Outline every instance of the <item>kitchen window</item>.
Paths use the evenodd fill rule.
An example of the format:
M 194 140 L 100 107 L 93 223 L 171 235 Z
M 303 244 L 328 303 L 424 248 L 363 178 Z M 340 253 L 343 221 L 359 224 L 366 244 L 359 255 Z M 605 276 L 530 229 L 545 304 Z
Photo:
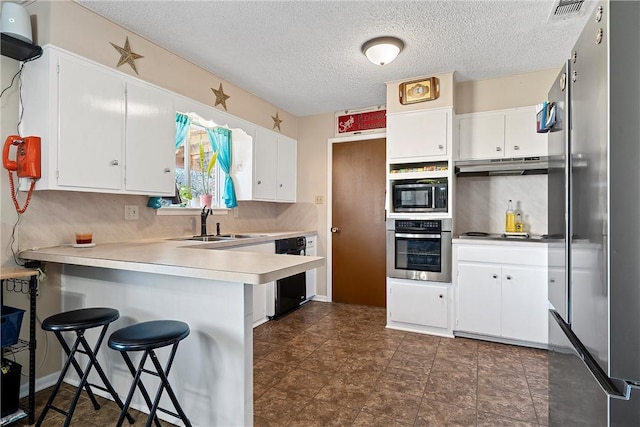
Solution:
M 187 207 L 201 207 L 200 196 L 204 194 L 209 194 L 213 195 L 211 207 L 218 207 L 222 206 L 220 198 L 221 193 L 219 184 L 221 175 L 220 167 L 217 160 L 210 174 L 207 174 L 207 169 L 214 156 L 214 152 L 212 148 L 205 128 L 197 124 L 192 123 L 189 128 L 185 142 L 176 149 L 175 165 L 176 177 L 176 187 L 180 196 L 181 204 Z

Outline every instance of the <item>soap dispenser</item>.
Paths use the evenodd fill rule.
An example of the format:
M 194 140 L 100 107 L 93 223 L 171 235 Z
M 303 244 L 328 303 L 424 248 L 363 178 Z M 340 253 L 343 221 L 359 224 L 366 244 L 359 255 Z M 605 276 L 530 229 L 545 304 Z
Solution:
M 508 233 L 516 232 L 516 227 L 515 212 L 512 205 L 512 200 L 508 200 L 508 207 L 506 211 L 506 216 L 505 231 Z

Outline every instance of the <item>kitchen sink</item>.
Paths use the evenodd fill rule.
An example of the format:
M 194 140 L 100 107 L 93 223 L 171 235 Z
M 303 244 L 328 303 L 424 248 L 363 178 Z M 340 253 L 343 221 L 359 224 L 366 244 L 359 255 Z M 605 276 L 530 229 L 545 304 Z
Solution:
M 236 239 L 247 238 L 264 237 L 267 235 L 261 234 L 222 234 L 216 237 L 227 238 Z
M 212 235 L 198 236 L 186 237 L 172 238 L 168 240 L 176 240 L 183 241 L 187 240 L 196 241 L 208 242 L 223 241 L 228 241 L 238 239 L 259 237 L 263 237 L 267 235 L 257 234 L 223 234 L 219 235 Z

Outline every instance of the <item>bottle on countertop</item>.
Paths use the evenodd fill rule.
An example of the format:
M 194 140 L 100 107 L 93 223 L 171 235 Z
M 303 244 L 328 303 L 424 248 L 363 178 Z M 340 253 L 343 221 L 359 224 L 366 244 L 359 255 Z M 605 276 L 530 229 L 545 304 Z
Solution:
M 512 200 L 509 200 L 508 205 L 508 207 L 506 211 L 506 217 L 505 230 L 507 233 L 512 232 L 516 232 L 516 227 L 515 212 L 512 205 Z
M 522 216 L 520 212 L 516 212 L 515 219 L 515 224 L 516 232 L 520 233 L 524 232 L 524 230 L 522 220 Z

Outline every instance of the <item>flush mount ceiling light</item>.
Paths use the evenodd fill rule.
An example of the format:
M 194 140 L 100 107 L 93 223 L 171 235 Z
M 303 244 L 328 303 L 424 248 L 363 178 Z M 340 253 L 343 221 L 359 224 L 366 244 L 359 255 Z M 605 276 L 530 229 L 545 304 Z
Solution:
M 394 60 L 404 47 L 404 42 L 398 38 L 386 36 L 388 37 L 380 37 L 372 39 L 364 43 L 361 49 L 363 54 L 373 63 L 381 66 L 389 63 Z

